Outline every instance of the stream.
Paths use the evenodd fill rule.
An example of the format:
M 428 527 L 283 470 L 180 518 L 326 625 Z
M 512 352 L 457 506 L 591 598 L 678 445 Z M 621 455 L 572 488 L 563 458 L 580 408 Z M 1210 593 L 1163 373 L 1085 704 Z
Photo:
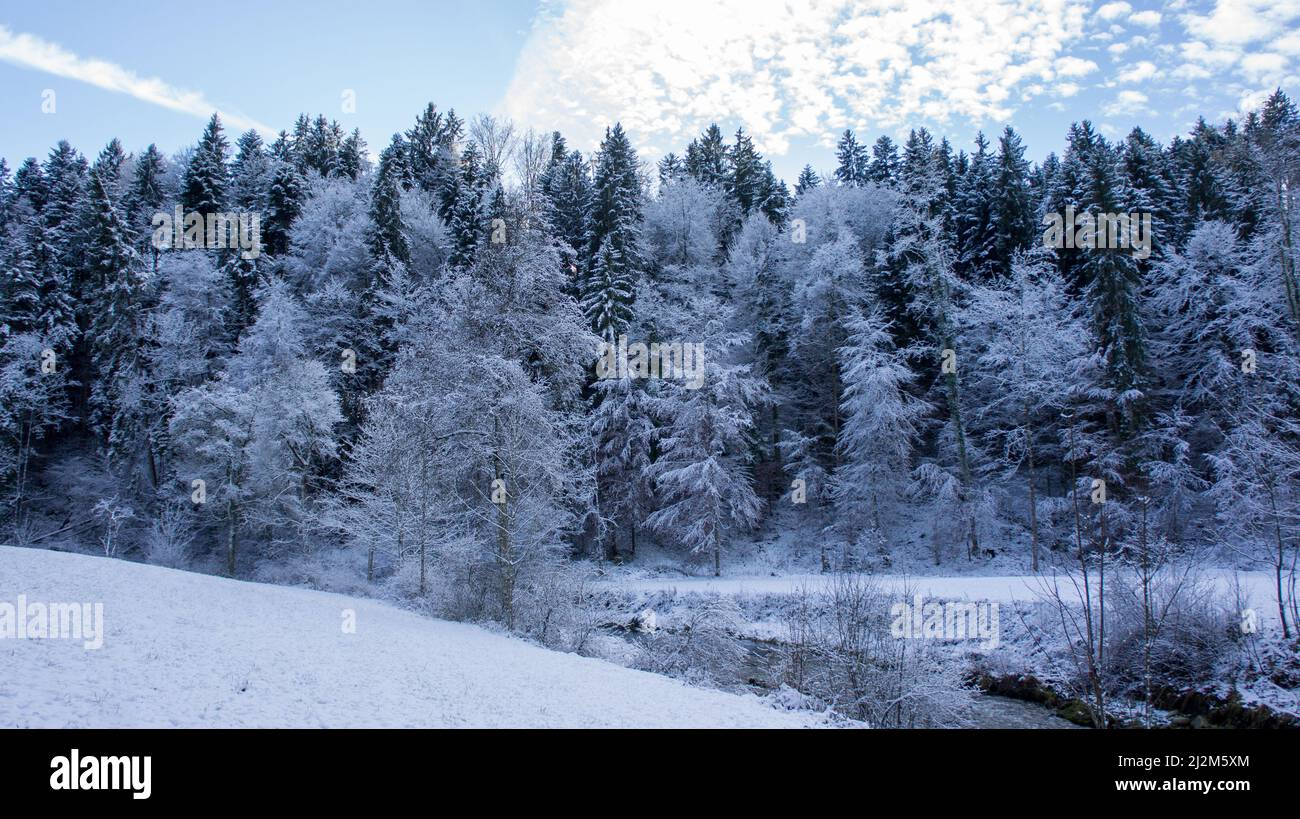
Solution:
M 978 691 L 972 696 L 970 710 L 965 714 L 966 724 L 945 727 L 985 729 L 1082 729 L 1077 725 L 1056 715 L 1054 709 L 1035 703 Z M 733 682 L 745 685 L 758 694 L 766 694 L 778 688 L 781 682 L 778 663 L 780 654 L 773 644 L 750 638 L 741 637 L 736 640 L 747 649 L 745 663 L 735 670 Z M 622 638 L 637 641 L 637 635 L 623 633 Z

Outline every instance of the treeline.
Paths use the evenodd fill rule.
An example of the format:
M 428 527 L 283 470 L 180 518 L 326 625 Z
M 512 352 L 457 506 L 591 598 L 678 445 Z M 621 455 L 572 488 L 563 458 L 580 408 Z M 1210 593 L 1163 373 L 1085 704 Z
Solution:
M 338 544 L 365 558 L 366 573 L 420 595 L 437 586 L 466 609 L 511 621 L 518 597 L 574 555 L 629 559 L 646 537 L 719 570 L 732 539 L 770 519 L 814 533 L 825 568 L 851 567 L 891 554 L 897 528 L 917 516 L 932 522 L 935 562 L 1022 547 L 1035 568 L 1053 550 L 1111 555 L 1145 544 L 1221 543 L 1284 571 L 1294 566 L 1300 529 L 1300 303 L 1294 245 L 1300 116 L 1280 89 L 1256 112 L 1161 144 L 1140 129 L 1112 143 L 1085 121 L 1071 126 L 1065 153 L 1031 164 L 1014 129 L 962 151 L 918 128 L 900 147 L 882 136 L 869 147 L 845 131 L 827 178 L 805 166 L 792 193 L 741 130 L 729 142 L 717 126 L 649 169 L 617 124 L 589 157 L 555 134 L 517 133 L 510 124 L 428 108 L 371 161 L 360 133 L 306 115 L 268 144 L 252 131 L 231 142 L 215 114 L 196 145 L 167 158 L 153 145 L 131 155 L 114 139 L 91 163 L 67 143 L 0 175 L 2 461 L 5 524 L 14 542 L 95 536 L 110 553 L 141 549 L 160 562 L 207 562 L 232 574 L 260 571 Z M 595 377 L 598 345 L 629 341 L 704 344 L 704 380 Z M 262 253 L 158 247 L 153 216 L 183 212 L 258 214 Z M 1149 214 L 1154 237 L 1149 257 L 1124 248 L 1043 247 L 1044 216 L 1065 213 Z

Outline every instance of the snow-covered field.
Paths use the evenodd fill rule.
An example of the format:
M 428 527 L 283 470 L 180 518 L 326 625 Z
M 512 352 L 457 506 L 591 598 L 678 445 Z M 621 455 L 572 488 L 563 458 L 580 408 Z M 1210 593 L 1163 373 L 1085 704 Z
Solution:
M 550 651 L 476 626 L 434 620 L 376 601 L 322 592 L 249 583 L 105 558 L 0 546 L 0 603 L 15 605 L 20 594 L 31 602 L 103 602 L 105 633 L 103 648 L 87 651 L 78 639 L 0 639 L 0 727 L 279 727 L 429 726 L 436 727 L 799 727 L 818 723 L 814 715 L 778 711 L 756 698 L 691 687 L 670 679 L 593 659 Z M 355 634 L 344 631 L 349 611 L 355 614 Z
M 878 575 L 874 578 L 886 589 L 922 595 L 928 599 L 987 601 L 1002 603 L 1038 601 L 1056 585 L 1065 600 L 1078 600 L 1078 591 L 1068 575 L 1038 575 L 983 576 L 967 575 L 953 577 L 926 576 Z M 825 588 L 833 579 L 833 575 L 813 574 L 698 577 L 636 575 L 629 572 L 622 576 L 615 575 L 604 582 L 628 591 L 671 591 L 679 593 L 713 593 L 727 595 L 759 595 L 790 594 L 804 588 L 815 591 Z M 1247 603 L 1256 609 L 1261 621 L 1276 620 L 1277 610 L 1273 575 L 1262 571 L 1236 572 L 1212 568 L 1199 572 L 1200 577 L 1213 581 L 1220 591 L 1230 595 L 1235 587 L 1234 578 L 1239 581 Z

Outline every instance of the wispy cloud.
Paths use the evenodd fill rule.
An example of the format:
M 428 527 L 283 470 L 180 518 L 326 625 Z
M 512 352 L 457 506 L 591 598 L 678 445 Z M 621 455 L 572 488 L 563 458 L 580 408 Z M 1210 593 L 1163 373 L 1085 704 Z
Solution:
M 218 108 L 200 93 L 177 88 L 156 77 L 142 77 L 126 68 L 100 59 L 80 57 L 57 44 L 28 33 L 16 33 L 0 24 L 0 59 L 16 65 L 87 83 L 108 91 L 125 94 L 148 103 L 201 118 L 207 118 L 216 110 L 227 124 L 238 129 L 254 129 L 266 136 L 275 135 L 275 129 L 253 119 Z

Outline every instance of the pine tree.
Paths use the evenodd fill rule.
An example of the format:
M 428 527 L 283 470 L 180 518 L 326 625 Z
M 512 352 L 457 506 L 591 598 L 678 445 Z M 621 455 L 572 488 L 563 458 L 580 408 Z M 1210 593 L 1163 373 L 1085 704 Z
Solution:
M 0 236 L 3 236 L 4 231 L 8 224 L 11 214 L 14 195 L 14 185 L 11 178 L 10 168 L 4 159 L 0 157 Z
M 842 433 L 836 445 L 840 455 L 840 467 L 833 476 L 832 493 L 845 533 L 859 531 L 865 519 L 878 536 L 883 536 L 882 506 L 895 500 L 905 488 L 904 476 L 910 472 L 912 450 L 918 435 L 917 424 L 927 407 L 908 392 L 915 377 L 906 365 L 902 353 L 895 348 L 887 325 L 878 313 L 849 318 L 847 339 L 838 351 L 843 389 L 840 408 L 843 419 Z
M 485 213 L 486 200 L 492 181 L 488 170 L 482 164 L 482 156 L 476 143 L 470 141 L 461 155 L 460 175 L 455 191 L 455 199 L 448 224 L 453 240 L 453 248 L 448 262 L 454 267 L 465 268 L 473 262 L 475 252 L 483 241 L 488 223 Z
M 226 166 L 228 145 L 218 116 L 214 113 L 209 122 L 184 174 L 182 197 L 182 204 L 186 210 L 200 213 L 205 215 L 222 211 L 225 205 L 229 183 L 229 174 Z
M 359 129 L 354 129 L 340 145 L 336 165 L 337 174 L 355 182 L 363 172 L 368 169 L 368 161 L 366 157 L 367 144 L 361 135 Z
M 543 192 L 548 205 L 548 220 L 555 237 L 562 242 L 572 280 L 571 291 L 577 293 L 578 270 L 585 266 L 590 242 L 590 224 L 592 216 L 592 196 L 591 181 L 587 162 L 579 151 L 564 152 L 557 161 L 554 153 L 551 167 L 542 181 Z
M 607 341 L 614 342 L 625 329 L 631 314 L 631 304 L 639 276 L 644 269 L 640 246 L 641 242 L 642 193 L 637 168 L 637 157 L 621 126 L 617 123 L 607 134 L 602 143 L 594 181 L 593 217 L 590 230 L 591 261 L 582 292 L 582 304 L 593 330 Z
M 995 246 L 998 239 L 992 213 L 995 178 L 994 158 L 989 155 L 987 141 L 981 131 L 976 137 L 976 151 L 971 155 L 968 168 L 958 182 L 957 196 L 953 206 L 957 233 L 957 252 L 956 267 L 960 276 L 969 280 L 986 281 L 995 274 Z
M 957 360 L 957 295 L 962 286 L 954 271 L 953 253 L 944 224 L 946 196 L 944 169 L 929 134 L 922 129 L 910 135 L 905 151 L 900 200 L 890 231 L 890 243 L 881 254 L 881 264 L 903 284 L 909 299 L 907 309 L 913 318 L 920 350 L 924 351 L 923 373 L 934 377 L 935 388 L 941 389 L 948 416 L 944 435 L 952 451 L 940 453 L 944 462 L 923 462 L 915 472 L 917 490 L 947 508 L 947 519 L 954 523 L 954 537 L 966 540 L 968 559 L 978 552 L 978 526 L 986 495 L 976 486 L 973 459 L 967 435 L 957 366 L 943 366 L 944 362 Z M 941 556 L 936 542 L 936 561 Z
M 1224 137 L 1201 117 L 1197 122 L 1189 140 L 1182 141 L 1175 159 L 1180 189 L 1185 192 L 1185 199 L 1180 209 L 1184 215 L 1183 235 L 1187 235 L 1198 222 L 1204 219 L 1225 220 L 1230 218 L 1227 186 L 1217 159 L 1226 147 Z
M 137 253 L 124 209 L 112 192 L 118 171 L 114 170 L 115 158 L 111 153 L 100 158 L 92 172 L 89 209 L 94 230 L 90 233 L 86 252 L 91 278 L 97 293 L 91 324 L 93 341 L 91 356 L 95 377 L 91 390 L 92 425 L 108 439 L 113 454 L 121 461 L 141 453 L 138 433 L 141 423 L 141 409 L 137 398 L 144 378 L 142 349 L 145 342 L 145 266 Z
M 290 231 L 301 210 L 307 195 L 305 182 L 292 161 L 276 158 L 274 162 L 269 188 L 266 195 L 267 207 L 263 232 L 267 252 L 275 257 L 288 253 L 290 242 Z
M 900 169 L 900 161 L 896 144 L 887 136 L 883 135 L 871 146 L 872 158 L 867 170 L 867 174 L 870 181 L 881 187 L 893 187 L 897 182 Z
M 380 155 L 378 166 L 371 189 L 369 214 L 371 225 L 367 241 L 373 263 L 384 266 L 409 262 L 409 250 L 403 228 L 401 206 L 401 178 L 404 169 L 401 160 L 403 145 L 400 136 L 395 135 L 391 144 Z
M 763 204 L 762 190 L 764 168 L 761 157 L 754 148 L 752 140 L 741 128 L 737 130 L 734 144 L 728 152 L 730 172 L 726 187 L 729 194 L 737 204 L 742 218 Z
M 1119 147 L 1125 185 L 1129 192 L 1132 211 L 1137 214 L 1151 214 L 1152 237 L 1160 237 L 1161 241 L 1152 243 L 1152 252 L 1157 256 L 1162 255 L 1166 246 L 1171 248 L 1182 241 L 1177 232 L 1181 226 L 1174 216 L 1176 197 L 1167 160 L 1159 144 L 1140 128 L 1135 127 Z
M 166 172 L 165 160 L 154 144 L 150 144 L 136 159 L 134 175 L 124 201 L 128 222 L 137 238 L 136 251 L 151 261 L 151 269 L 156 273 L 160 251 L 152 242 L 153 228 L 152 219 L 163 207 L 166 196 L 164 177 Z
M 461 124 L 452 110 L 445 116 L 430 102 L 406 135 L 411 177 L 420 188 L 431 195 L 444 195 L 449 186 L 454 187 L 457 158 L 455 152 L 457 143 L 461 137 Z
M 1024 158 L 1024 147 L 1019 135 L 1008 125 L 999 139 L 999 148 L 991 183 L 989 215 L 993 239 L 989 260 L 994 277 L 1007 277 L 1010 273 L 1013 261 L 1017 254 L 1029 248 L 1036 237 L 1035 231 L 1036 221 L 1029 177 L 1029 164 Z
M 1131 435 L 1140 424 L 1143 387 L 1147 380 L 1146 345 L 1139 301 L 1142 287 L 1140 268 L 1130 250 L 1123 248 L 1098 248 L 1085 251 L 1080 271 L 1099 359 L 1097 378 L 1102 382 L 1096 385 L 1106 396 L 1102 402 L 1108 428 L 1123 439 Z M 1102 141 L 1089 155 L 1084 178 L 1079 189 L 1081 212 L 1107 214 L 1127 212 L 1128 192 L 1123 183 L 1114 151 Z
M 657 432 L 653 418 L 653 397 L 630 378 L 597 380 L 593 386 L 595 392 L 589 430 L 595 446 L 595 474 L 601 512 L 614 524 L 606 536 L 606 559 L 618 558 L 618 532 L 626 531 L 630 558 L 635 555 L 638 530 L 653 509 L 654 489 L 650 470 Z
M 703 185 L 721 190 L 726 187 L 728 174 L 727 169 L 727 151 L 720 128 L 715 124 L 711 124 L 701 137 L 691 142 L 688 146 L 685 159 L 686 172 Z
M 679 181 L 687 175 L 686 167 L 682 159 L 670 151 L 660 161 L 657 166 L 659 182 L 661 186 Z
M 732 532 L 750 529 L 758 521 L 763 505 L 753 489 L 746 449 L 748 432 L 753 426 L 753 409 L 765 399 L 765 384 L 752 376 L 747 366 L 729 363 L 726 356 L 747 339 L 720 331 L 722 322 L 715 319 L 703 334 L 707 360 L 702 386 L 692 389 L 681 381 L 663 381 L 666 394 L 660 405 L 665 421 L 660 440 L 660 456 L 649 468 L 662 499 L 660 508 L 647 518 L 646 524 L 663 538 L 681 545 L 693 555 L 711 557 L 715 576 L 720 575 L 722 549 Z M 725 316 L 726 309 L 715 303 L 698 305 L 699 315 Z
M 837 182 L 842 185 L 860 186 L 868 182 L 868 162 L 866 147 L 858 144 L 852 131 L 846 129 L 837 144 L 836 154 L 838 164 L 834 175 Z
M 820 186 L 821 180 L 819 176 L 810 165 L 805 165 L 800 174 L 796 184 L 795 191 L 795 196 L 801 196 L 808 191 Z
M 230 169 L 229 203 L 237 210 L 263 212 L 268 206 L 269 190 L 272 183 L 273 165 L 265 150 L 264 144 L 259 134 L 252 129 L 239 136 L 236 155 Z
M 793 197 L 784 181 L 776 178 L 770 161 L 764 161 L 760 190 L 760 210 L 770 221 L 779 226 L 784 226 Z
M 612 242 L 605 242 L 597 252 L 585 282 L 582 306 L 593 330 L 608 343 L 615 344 L 631 320 L 634 285 L 631 279 L 631 269 Z

